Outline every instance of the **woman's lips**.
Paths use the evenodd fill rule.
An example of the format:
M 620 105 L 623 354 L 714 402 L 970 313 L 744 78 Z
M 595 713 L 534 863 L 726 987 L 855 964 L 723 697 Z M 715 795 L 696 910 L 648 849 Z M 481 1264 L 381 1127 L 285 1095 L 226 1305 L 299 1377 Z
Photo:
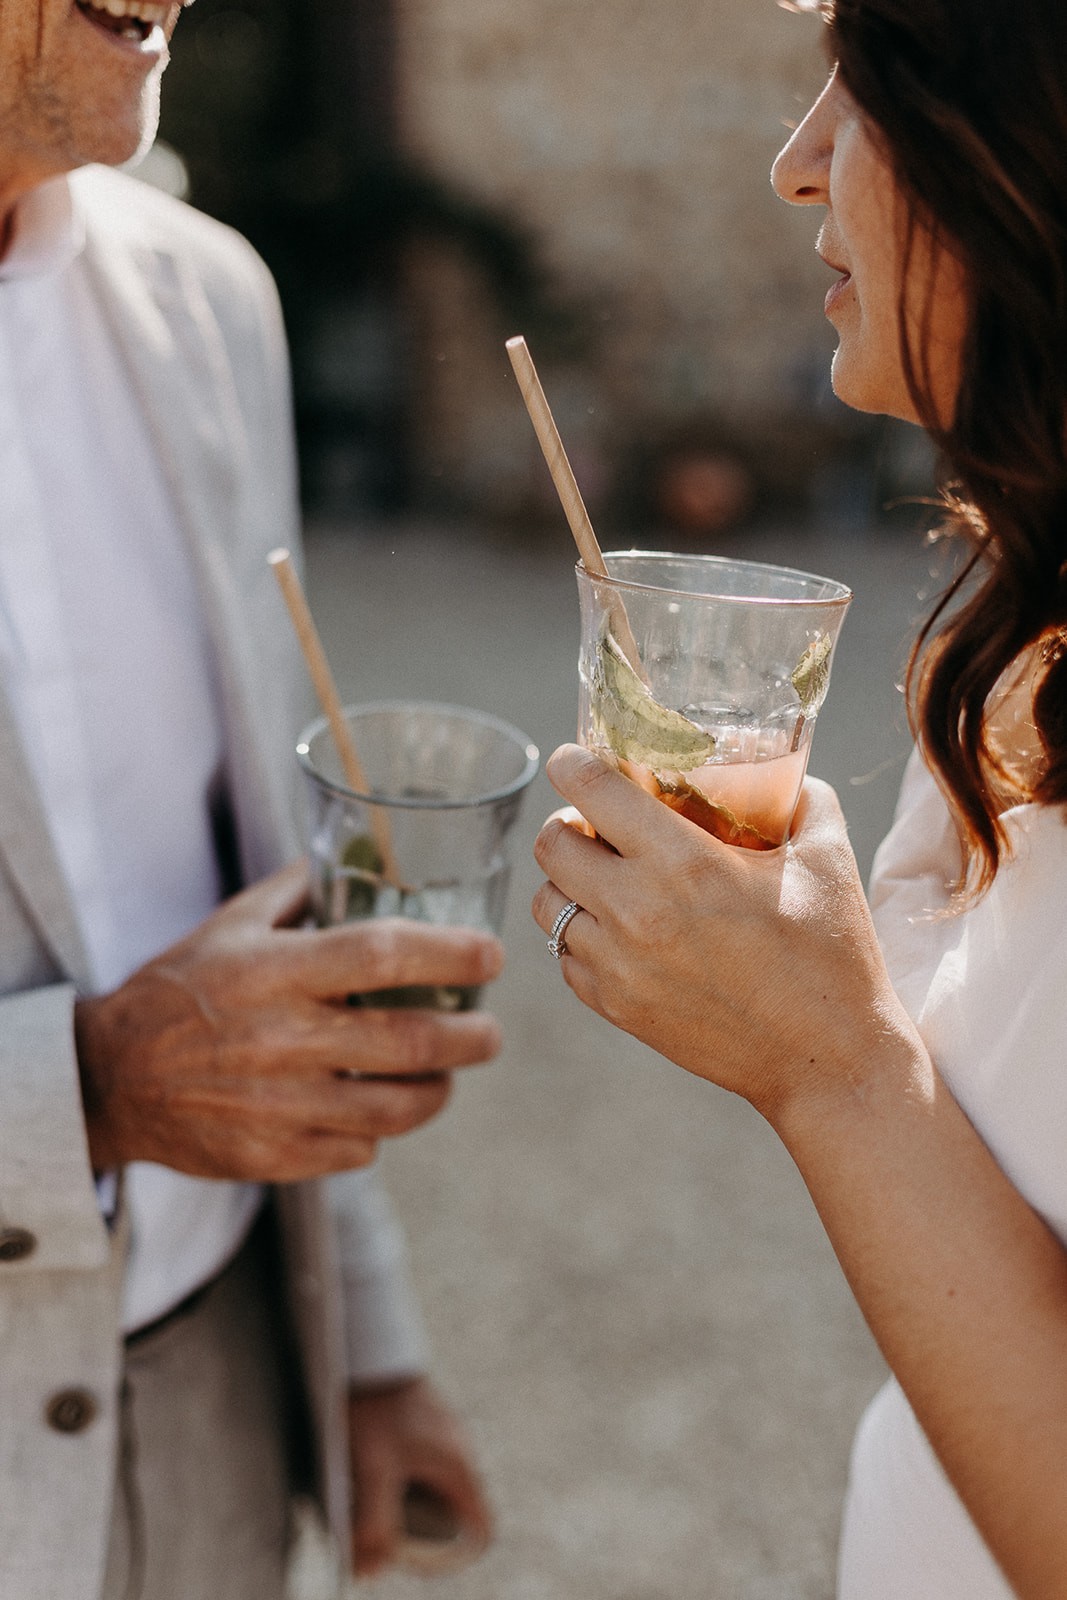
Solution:
M 825 296 L 824 309 L 828 316 L 847 289 L 851 281 L 851 272 L 842 262 L 836 260 L 827 253 L 825 246 L 829 242 L 825 236 L 825 230 L 821 230 L 816 245 L 816 253 L 821 261 L 831 270 L 839 275 L 837 280 L 830 288 Z
M 824 306 L 825 313 L 828 317 L 836 305 L 847 290 L 852 281 L 851 274 L 846 271 L 829 289 L 825 297 Z

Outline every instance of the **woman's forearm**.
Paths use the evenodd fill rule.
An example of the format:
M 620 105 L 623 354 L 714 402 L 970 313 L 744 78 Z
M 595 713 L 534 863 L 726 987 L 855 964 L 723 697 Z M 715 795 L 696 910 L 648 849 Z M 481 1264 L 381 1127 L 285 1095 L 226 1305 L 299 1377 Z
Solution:
M 904 1037 L 887 1044 L 884 1061 L 869 1063 L 851 1094 L 788 1106 L 775 1124 L 798 1165 L 866 1319 L 954 1486 L 1022 1600 L 1061 1600 L 1067 1593 L 1067 1251 L 1003 1173 L 914 1040 Z

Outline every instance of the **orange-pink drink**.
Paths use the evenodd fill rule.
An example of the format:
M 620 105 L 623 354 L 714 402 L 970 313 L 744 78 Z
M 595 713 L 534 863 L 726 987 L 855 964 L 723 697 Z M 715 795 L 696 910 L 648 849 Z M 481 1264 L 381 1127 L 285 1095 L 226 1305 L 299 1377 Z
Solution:
M 724 842 L 760 850 L 776 849 L 787 837 L 805 773 L 807 750 L 799 749 L 746 761 L 712 761 L 690 772 L 658 771 L 632 762 L 617 761 L 619 768 L 654 796 Z
M 834 581 L 759 563 L 649 552 L 615 552 L 606 556 L 607 578 L 577 568 L 582 614 L 578 739 L 663 802 L 726 843 L 761 850 L 777 849 L 787 838 L 806 769 L 814 723 L 826 693 L 834 647 L 851 592 Z

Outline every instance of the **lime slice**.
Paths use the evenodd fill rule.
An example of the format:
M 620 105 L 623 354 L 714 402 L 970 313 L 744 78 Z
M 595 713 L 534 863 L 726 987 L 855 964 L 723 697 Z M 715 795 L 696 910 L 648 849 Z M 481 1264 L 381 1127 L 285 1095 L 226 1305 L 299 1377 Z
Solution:
M 593 677 L 593 715 L 599 737 L 621 759 L 675 771 L 687 771 L 705 764 L 714 752 L 715 738 L 682 714 L 657 702 L 635 671 L 610 632 L 605 630 L 598 642 Z
M 341 856 L 341 865 L 351 870 L 362 871 L 380 876 L 383 868 L 382 856 L 371 835 L 358 835 L 348 839 Z
M 829 678 L 832 641 L 828 634 L 819 634 L 807 647 L 791 675 L 791 681 L 800 700 L 802 713 L 807 716 L 821 705 L 827 689 Z
M 359 920 L 374 914 L 382 881 L 383 859 L 371 835 L 357 835 L 348 840 L 341 854 L 340 866 L 348 876 L 345 921 Z

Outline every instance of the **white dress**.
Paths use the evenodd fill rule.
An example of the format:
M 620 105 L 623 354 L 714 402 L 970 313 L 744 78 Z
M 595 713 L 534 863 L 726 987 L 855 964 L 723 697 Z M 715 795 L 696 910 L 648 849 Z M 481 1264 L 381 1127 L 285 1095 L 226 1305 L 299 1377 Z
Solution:
M 959 848 L 949 813 L 929 773 L 914 755 L 905 778 L 894 826 L 875 858 L 871 889 L 872 910 L 891 977 L 948 1086 L 1012 1182 L 1067 1245 L 1067 845 L 1067 818 L 1063 809 L 1025 805 L 1004 814 L 1012 852 L 985 898 L 965 913 L 936 916 L 947 904 L 947 885 L 959 871 Z M 947 1480 L 897 1383 L 888 1382 L 863 1416 L 854 1444 L 839 1563 L 839 1600 L 1010 1600 L 1012 1592 Z

